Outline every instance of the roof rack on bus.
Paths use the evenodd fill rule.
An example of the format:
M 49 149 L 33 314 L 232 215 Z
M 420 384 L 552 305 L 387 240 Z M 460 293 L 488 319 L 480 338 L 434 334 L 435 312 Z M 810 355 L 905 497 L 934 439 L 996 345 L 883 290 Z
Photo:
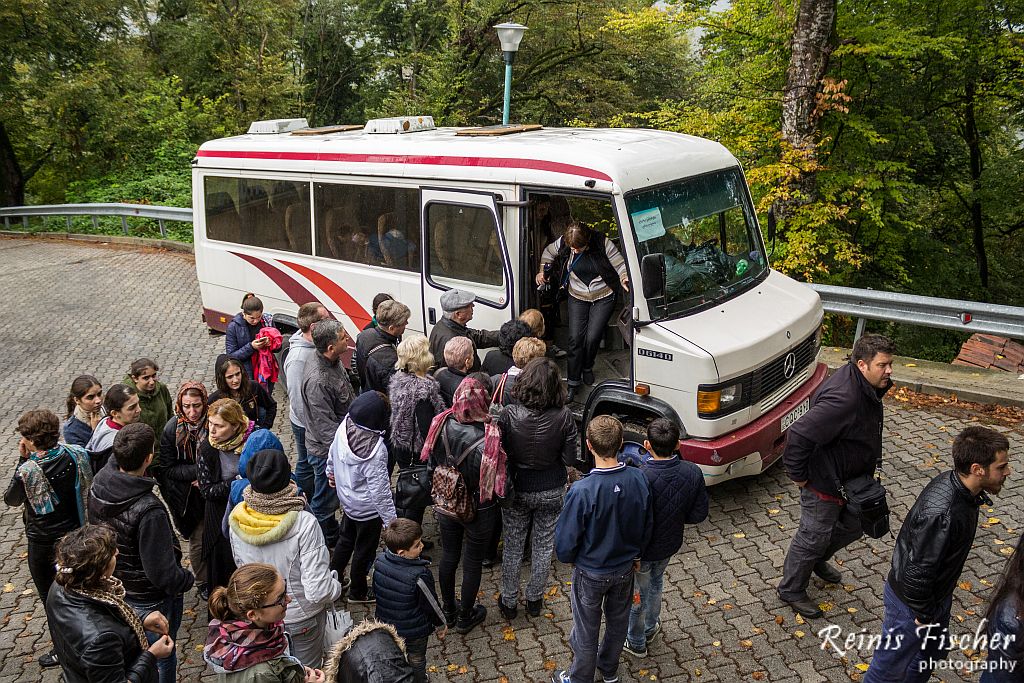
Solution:
M 310 128 L 307 119 L 303 118 L 296 118 L 292 119 L 281 119 L 257 121 L 252 122 L 249 127 L 248 134 L 279 134 L 291 132 L 299 129 Z
M 520 124 L 504 125 L 499 124 L 495 125 L 463 129 L 456 132 L 456 136 L 499 136 L 540 130 L 544 127 L 539 124 Z
M 357 130 L 362 130 L 364 126 L 360 124 L 341 124 L 339 125 L 332 125 L 319 127 L 298 129 L 291 131 L 291 135 L 299 136 L 320 135 L 345 132 Z
M 366 134 L 398 134 L 434 130 L 435 126 L 432 116 L 405 116 L 368 120 L 363 129 Z

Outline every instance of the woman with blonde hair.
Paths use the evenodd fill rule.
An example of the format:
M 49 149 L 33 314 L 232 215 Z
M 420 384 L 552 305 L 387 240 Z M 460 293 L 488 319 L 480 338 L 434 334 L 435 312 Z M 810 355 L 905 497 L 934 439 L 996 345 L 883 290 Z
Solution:
M 427 374 L 435 362 L 427 338 L 421 335 L 407 336 L 397 347 L 396 373 L 391 377 L 388 394 L 391 398 L 390 437 L 390 454 L 400 469 L 395 499 L 397 515 L 422 523 L 424 510 L 430 503 L 429 482 L 426 477 L 426 468 L 419 463 L 419 453 L 434 416 L 445 410 L 445 403 L 441 396 L 439 383 Z M 431 547 L 432 543 L 425 541 L 425 547 Z
M 203 658 L 221 680 L 269 683 L 273 681 L 283 683 L 324 683 L 324 674 L 321 670 L 305 667 L 291 655 L 283 621 L 288 605 L 291 601 L 285 581 L 271 564 L 253 563 L 244 565 L 233 572 L 226 586 L 219 587 L 212 592 L 208 604 L 211 617 L 206 643 L 203 649 Z
M 155 683 L 157 679 L 157 660 L 171 656 L 175 642 L 167 635 L 168 621 L 159 611 L 139 612 L 126 603 L 124 586 L 113 575 L 118 552 L 115 533 L 105 525 L 87 525 L 67 534 L 56 546 L 56 581 L 48 594 L 46 605 L 47 622 L 65 678 L 70 683 L 104 680 L 126 680 L 130 683 Z M 146 630 L 162 635 L 151 645 L 147 640 Z
M 206 562 L 208 587 L 224 586 L 235 568 L 229 544 L 221 532 L 221 522 L 224 517 L 230 494 L 231 483 L 239 475 L 239 460 L 247 439 L 255 428 L 255 423 L 248 418 L 240 404 L 233 399 L 223 398 L 209 405 L 207 417 L 208 437 L 200 445 L 196 466 L 200 491 L 205 499 L 202 544 L 202 554 Z

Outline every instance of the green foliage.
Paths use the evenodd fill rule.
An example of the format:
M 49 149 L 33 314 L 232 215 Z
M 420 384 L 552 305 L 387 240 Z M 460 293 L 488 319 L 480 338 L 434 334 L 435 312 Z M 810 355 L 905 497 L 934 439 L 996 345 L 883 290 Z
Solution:
M 370 117 L 428 112 L 442 125 L 486 125 L 500 121 L 504 68 L 493 25 L 515 20 L 530 26 L 514 64 L 512 120 L 550 125 L 648 126 L 718 139 L 745 167 L 759 214 L 779 205 L 795 207 L 781 224 L 773 265 L 803 280 L 1017 304 L 1024 303 L 1024 207 L 1018 195 L 1024 157 L 1024 0 L 842 1 L 827 73 L 817 89 L 817 147 L 809 152 L 790 149 L 781 136 L 781 107 L 798 3 L 773 0 L 679 0 L 656 4 L 641 0 L 316 0 L 7 0 L 0 9 L 0 168 L 17 167 L 27 181 L 27 202 L 114 201 L 190 205 L 190 161 L 203 140 L 242 133 L 253 119 L 307 116 L 313 125 L 360 122 Z M 948 355 L 956 336 L 888 327 L 910 354 Z M 0 196 L 11 196 L 17 174 L 0 173 Z M 851 321 L 834 320 L 829 327 L 836 335 L 853 334 Z M 179 237 L 190 239 L 190 230 L 168 223 Z M 120 232 L 120 221 L 104 222 L 100 229 Z M 154 232 L 155 225 L 133 225 L 132 232 Z M 91 221 L 75 219 L 76 229 L 92 230 Z M 63 221 L 49 221 L 47 228 L 64 229 Z

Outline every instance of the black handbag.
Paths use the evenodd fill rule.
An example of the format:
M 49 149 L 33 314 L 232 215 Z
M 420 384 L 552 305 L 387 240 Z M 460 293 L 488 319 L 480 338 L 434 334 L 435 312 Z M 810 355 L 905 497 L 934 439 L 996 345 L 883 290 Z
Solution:
M 432 504 L 431 485 L 427 465 L 417 465 L 399 470 L 396 483 L 395 496 L 395 505 L 398 516 L 405 516 L 402 512 L 424 509 Z
M 886 496 L 886 490 L 879 480 L 870 474 L 865 474 L 843 482 L 839 488 L 839 492 L 845 500 L 849 511 L 860 519 L 864 533 L 872 538 L 880 538 L 890 532 L 889 511 Z

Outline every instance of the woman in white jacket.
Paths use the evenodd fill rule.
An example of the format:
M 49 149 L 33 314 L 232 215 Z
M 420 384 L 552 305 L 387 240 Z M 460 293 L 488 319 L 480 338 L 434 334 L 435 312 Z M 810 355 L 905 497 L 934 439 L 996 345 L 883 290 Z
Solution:
M 338 542 L 335 549 L 332 566 L 342 577 L 351 559 L 349 602 L 374 602 L 374 596 L 368 586 L 367 575 L 377 552 L 382 528 L 397 518 L 388 469 L 388 455 L 384 437 L 390 418 L 390 406 L 386 397 L 381 392 L 371 391 L 362 394 L 354 400 L 345 419 L 339 427 L 329 451 L 326 474 L 336 490 L 343 511 Z
M 237 566 L 257 562 L 273 565 L 286 582 L 291 599 L 284 617 L 284 625 L 293 642 L 291 652 L 305 667 L 320 668 L 323 659 L 326 610 L 342 595 L 342 586 L 331 573 L 328 554 L 323 535 L 315 516 L 305 509 L 306 505 L 291 477 L 291 470 L 286 456 L 281 450 L 265 449 L 253 455 L 247 466 L 249 485 L 243 493 L 243 500 L 229 514 L 230 540 L 233 556 Z

